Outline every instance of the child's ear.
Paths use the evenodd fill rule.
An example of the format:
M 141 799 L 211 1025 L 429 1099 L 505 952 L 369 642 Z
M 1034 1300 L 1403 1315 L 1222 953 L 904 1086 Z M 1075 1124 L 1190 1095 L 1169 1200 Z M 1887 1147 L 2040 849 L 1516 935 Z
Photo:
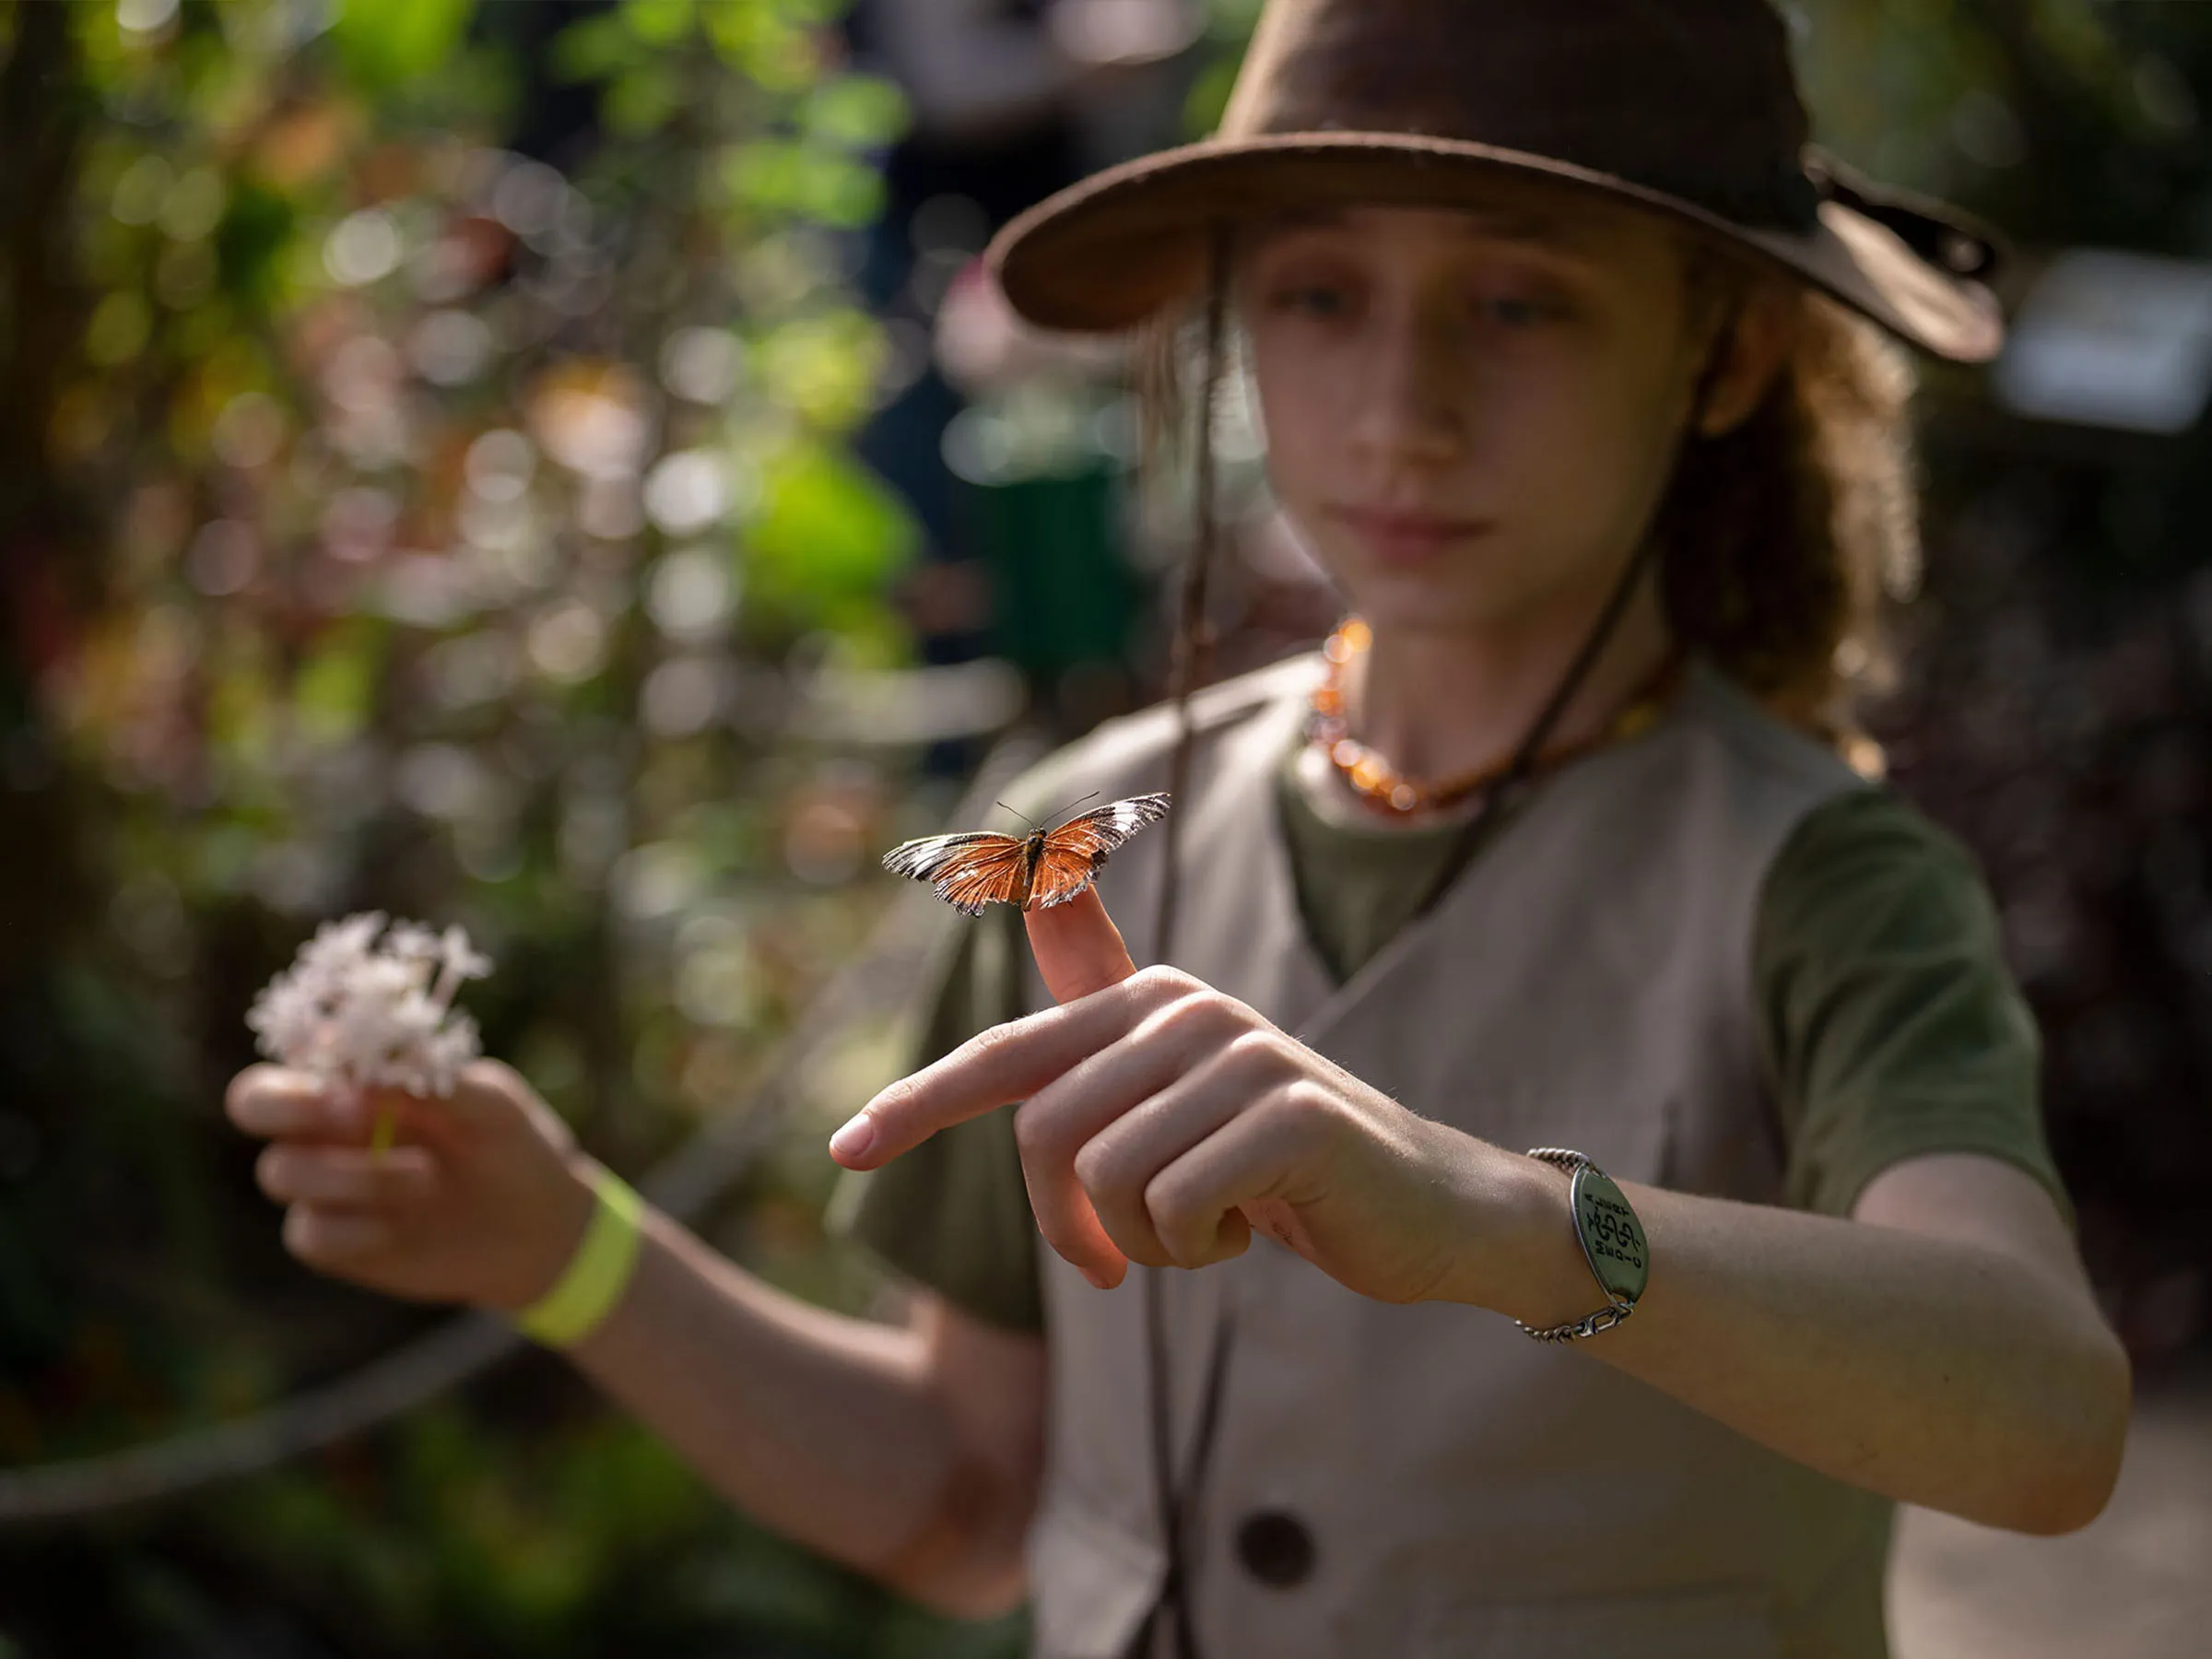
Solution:
M 1774 279 L 1758 279 L 1746 283 L 1723 337 L 1712 347 L 1723 356 L 1708 384 L 1696 426 L 1700 437 L 1719 437 L 1739 426 L 1760 404 L 1794 346 L 1803 299 L 1795 288 Z

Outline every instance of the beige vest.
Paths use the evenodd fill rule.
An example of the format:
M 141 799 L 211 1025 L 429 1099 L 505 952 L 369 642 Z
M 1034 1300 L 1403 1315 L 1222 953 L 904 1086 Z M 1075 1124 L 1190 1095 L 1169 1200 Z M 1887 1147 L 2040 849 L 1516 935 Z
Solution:
M 1185 1526 L 1196 1630 L 1206 1657 L 1406 1656 L 1876 1659 L 1886 1652 L 1880 1594 L 1892 1506 L 1794 1464 L 1574 1349 L 1534 1344 L 1501 1316 L 1459 1305 L 1386 1306 L 1357 1296 L 1263 1237 L 1243 1258 L 1197 1273 L 1162 1276 L 1179 1468 L 1184 1465 L 1217 1324 L 1231 1321 L 1216 1441 Z M 1758 893 L 1774 856 L 1806 812 L 1859 782 L 1833 755 L 1783 727 L 1710 667 L 1696 665 L 1673 712 L 1644 736 L 1568 768 L 1529 801 L 1438 905 L 1341 987 L 1333 986 L 1302 932 L 1276 816 L 1275 780 L 1318 663 L 1304 657 L 1216 688 L 1199 700 L 1195 782 L 1178 806 L 1184 867 L 1176 961 L 1415 1110 L 1508 1148 L 1557 1144 L 1585 1150 L 1616 1178 L 1756 1202 L 1781 1202 L 1783 1149 L 1758 1064 L 1749 961 Z M 1048 1475 L 1030 1547 L 1037 1653 L 1047 1659 L 1121 1659 L 1157 1594 L 1163 1570 L 1148 1440 L 1144 1302 L 1136 1282 L 1101 1293 L 1041 1245 L 1052 1368 Z M 1037 783 L 1058 798 L 1095 787 L 1110 798 L 1164 786 L 1173 722 L 1159 710 L 1103 727 Z M 1116 854 L 1100 888 L 1143 962 L 1166 838 L 1153 831 Z M 1253 1547 L 1249 1523 L 1270 1514 L 1274 1557 Z

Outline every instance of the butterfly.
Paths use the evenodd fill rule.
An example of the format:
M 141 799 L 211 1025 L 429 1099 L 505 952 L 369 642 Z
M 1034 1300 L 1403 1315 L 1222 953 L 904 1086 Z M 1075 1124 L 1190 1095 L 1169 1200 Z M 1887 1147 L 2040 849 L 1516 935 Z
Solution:
M 936 897 L 971 916 L 978 916 L 987 902 L 1004 902 L 1023 910 L 1049 908 L 1076 898 L 1088 887 L 1110 855 L 1142 829 L 1165 818 L 1171 801 L 1167 794 L 1148 794 L 1120 800 L 1072 818 L 1049 830 L 1034 825 L 1025 837 L 981 830 L 946 834 L 903 842 L 884 856 L 885 868 L 933 885 Z

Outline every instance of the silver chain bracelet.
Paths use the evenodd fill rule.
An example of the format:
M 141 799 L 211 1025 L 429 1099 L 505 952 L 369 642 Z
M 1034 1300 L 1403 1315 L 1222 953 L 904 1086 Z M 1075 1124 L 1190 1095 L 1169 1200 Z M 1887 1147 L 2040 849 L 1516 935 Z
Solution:
M 1606 1300 L 1606 1305 L 1577 1321 L 1535 1329 L 1519 1321 L 1513 1322 L 1524 1334 L 1540 1342 L 1559 1343 L 1590 1337 L 1625 1322 L 1649 1282 L 1649 1248 L 1641 1222 L 1618 1188 L 1586 1155 L 1565 1147 L 1531 1148 L 1525 1156 L 1550 1163 L 1571 1173 L 1570 1207 L 1582 1253 Z

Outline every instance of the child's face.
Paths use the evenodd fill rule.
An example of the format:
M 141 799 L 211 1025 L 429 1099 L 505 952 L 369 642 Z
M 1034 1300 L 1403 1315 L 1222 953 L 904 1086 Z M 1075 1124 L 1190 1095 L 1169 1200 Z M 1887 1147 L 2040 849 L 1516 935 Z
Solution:
M 1474 211 L 1368 206 L 1285 222 L 1267 232 L 1241 263 L 1236 303 L 1250 340 L 1275 493 L 1355 608 L 1381 628 L 1473 634 L 1585 615 L 1645 532 L 1667 482 L 1703 357 L 1706 324 L 1692 315 L 1685 248 L 1657 218 L 1552 189 L 1501 185 L 1494 206 Z

